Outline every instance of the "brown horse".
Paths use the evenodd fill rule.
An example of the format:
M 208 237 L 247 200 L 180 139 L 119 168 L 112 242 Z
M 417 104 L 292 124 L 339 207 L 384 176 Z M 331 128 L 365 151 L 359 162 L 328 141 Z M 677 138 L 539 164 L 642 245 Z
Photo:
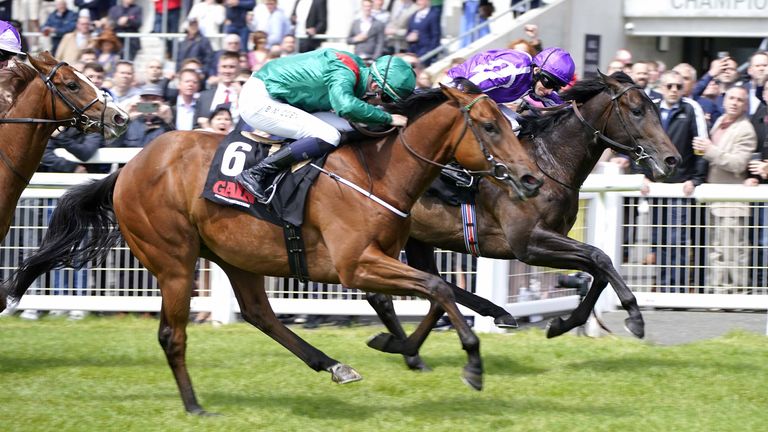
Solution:
M 55 267 L 70 264 L 78 266 L 104 254 L 120 235 L 113 229 L 115 220 L 133 253 L 157 277 L 162 296 L 159 339 L 177 383 L 186 411 L 203 414 L 192 387 L 185 360 L 186 335 L 196 258 L 202 256 L 218 264 L 229 276 L 244 319 L 269 335 L 317 371 L 330 371 L 334 381 L 342 383 L 361 379 L 354 369 L 322 354 L 279 322 L 271 309 L 264 288 L 264 275 L 283 277 L 291 275 L 282 228 L 254 218 L 234 209 L 221 207 L 201 198 L 206 175 L 220 138 L 212 134 L 196 132 L 168 132 L 155 140 L 121 170 L 100 181 L 71 189 L 59 202 L 40 249 L 23 263 L 4 287 L 11 298 L 20 298 L 36 277 Z M 441 166 L 455 157 L 466 168 L 496 175 L 492 181 L 509 190 L 508 171 L 521 174 L 518 189 L 532 196 L 542 182 L 531 175 L 538 172 L 501 113 L 487 96 L 447 87 L 411 96 L 391 109 L 409 116 L 409 126 L 398 135 L 341 148 L 328 156 L 325 169 L 359 185 L 401 211 L 408 211 L 439 173 Z M 437 303 L 452 317 L 460 318 L 450 287 L 439 277 L 408 267 L 396 258 L 409 235 L 409 221 L 328 176 L 320 176 L 309 192 L 302 229 L 310 279 L 395 295 L 419 295 Z M 482 388 L 482 366 L 477 335 L 466 324 L 457 326 L 457 332 L 469 359 L 462 378 L 475 389 Z M 87 245 L 77 248 L 87 236 Z
M 476 204 L 479 247 L 482 256 L 499 259 L 517 259 L 528 264 L 553 268 L 576 269 L 592 274 L 594 282 L 585 299 L 566 321 L 557 317 L 549 323 L 547 337 L 555 337 L 585 323 L 600 293 L 610 282 L 630 316 L 626 321 L 626 327 L 639 338 L 644 336 L 643 320 L 634 296 L 605 253 L 598 248 L 567 237 L 577 217 L 580 186 L 592 170 L 605 149 L 609 147 L 645 165 L 660 179 L 670 175 L 681 158 L 661 126 L 655 106 L 639 88 L 632 86 L 628 77 L 621 82 L 601 75 L 598 79 L 581 81 L 562 95 L 578 105 L 528 122 L 520 134 L 523 143 L 548 178 L 537 197 L 524 202 L 510 199 L 494 185 L 482 180 L 475 198 Z M 438 275 L 432 248 L 466 252 L 461 209 L 448 205 L 437 198 L 424 195 L 412 209 L 411 239 L 405 247 L 409 265 Z M 416 354 L 442 312 L 438 306 L 410 337 L 406 336 L 392 308 L 391 298 L 378 294 L 368 294 L 367 298 L 392 334 L 381 334 L 369 341 L 370 346 L 386 352 L 404 353 L 408 367 L 416 369 L 426 368 Z M 457 302 L 486 316 L 493 316 L 498 324 L 512 324 L 514 320 L 505 309 L 453 285 Z
M 128 115 L 111 101 L 84 76 L 65 63 L 57 62 L 47 51 L 35 56 L 28 56 L 33 68 L 23 63 L 15 63 L 0 71 L 0 112 L 5 114 L 0 118 L 0 170 L 0 241 L 7 234 L 18 199 L 39 165 L 48 140 L 57 127 L 75 127 L 86 132 L 102 132 L 111 137 L 120 135 L 127 126 Z M 0 292 L 0 306 L 5 308 L 5 296 Z

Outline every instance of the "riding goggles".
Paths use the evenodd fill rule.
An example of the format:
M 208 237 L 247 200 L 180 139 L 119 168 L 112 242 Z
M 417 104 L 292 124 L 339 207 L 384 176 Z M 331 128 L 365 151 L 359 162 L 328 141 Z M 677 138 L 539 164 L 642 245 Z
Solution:
M 558 81 L 551 77 L 543 72 L 539 74 L 539 81 L 544 88 L 550 89 L 554 91 L 559 91 L 562 86 Z

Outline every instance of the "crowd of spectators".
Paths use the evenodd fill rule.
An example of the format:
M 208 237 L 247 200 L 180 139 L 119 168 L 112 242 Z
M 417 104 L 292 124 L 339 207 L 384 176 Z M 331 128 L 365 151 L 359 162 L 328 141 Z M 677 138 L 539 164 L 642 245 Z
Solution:
M 650 252 L 642 261 L 646 264 L 657 265 L 656 283 L 660 292 L 691 292 L 690 283 L 695 277 L 706 292 L 746 292 L 745 286 L 765 286 L 766 255 L 764 249 L 768 244 L 768 218 L 765 205 L 736 202 L 714 202 L 699 210 L 693 204 L 692 196 L 696 187 L 703 183 L 738 184 L 748 187 L 768 183 L 768 147 L 766 143 L 767 120 L 765 83 L 768 79 L 768 53 L 756 50 L 746 61 L 747 67 L 743 74 L 738 71 L 739 61 L 723 51 L 711 62 L 707 71 L 698 79 L 695 66 L 682 62 L 668 70 L 662 61 L 632 61 L 631 53 L 622 49 L 607 65 L 608 72 L 622 71 L 628 73 L 660 108 L 662 126 L 682 156 L 682 160 L 674 176 L 664 181 L 681 185 L 684 198 L 655 198 L 648 201 L 652 209 Z M 646 185 L 641 193 L 648 195 L 652 182 L 650 176 L 627 158 L 611 154 L 605 157 L 627 171 L 645 173 Z M 698 275 L 693 275 L 691 263 L 698 269 Z M 751 248 L 757 248 L 759 253 L 750 255 Z M 750 268 L 758 268 L 750 277 Z M 694 255 L 695 250 L 707 252 Z

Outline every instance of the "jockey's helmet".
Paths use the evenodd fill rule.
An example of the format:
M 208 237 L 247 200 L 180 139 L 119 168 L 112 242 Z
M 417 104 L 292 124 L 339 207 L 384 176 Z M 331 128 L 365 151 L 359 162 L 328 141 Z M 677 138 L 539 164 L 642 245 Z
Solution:
M 549 80 L 553 80 L 561 87 L 567 85 L 573 77 L 575 69 L 575 65 L 569 53 L 561 48 L 555 47 L 545 49 L 534 57 L 533 63 L 541 69 L 540 74 Z
M 408 97 L 414 91 L 416 83 L 416 77 L 412 67 L 406 61 L 399 57 L 388 55 L 377 58 L 370 67 L 372 77 L 385 93 L 395 101 L 398 101 Z
M 21 40 L 19 33 L 10 23 L 0 20 L 0 51 L 4 51 L 18 54 L 22 53 Z

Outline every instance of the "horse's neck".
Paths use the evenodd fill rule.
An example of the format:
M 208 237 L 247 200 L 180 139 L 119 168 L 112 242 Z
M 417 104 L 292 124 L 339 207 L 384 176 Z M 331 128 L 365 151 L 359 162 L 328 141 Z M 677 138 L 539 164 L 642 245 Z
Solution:
M 362 165 L 370 170 L 374 193 L 399 209 L 407 212 L 427 189 L 439 174 L 440 167 L 421 160 L 419 156 L 439 164 L 446 164 L 454 155 L 456 143 L 452 139 L 453 123 L 460 120 L 456 107 L 447 107 L 445 104 L 422 116 L 414 122 L 400 135 L 386 138 L 382 141 L 366 143 L 362 146 L 363 160 Z M 360 181 L 364 181 L 362 187 L 367 188 L 368 176 L 363 172 L 363 177 L 359 177 Z M 352 164 L 347 161 L 341 163 L 349 166 L 361 166 L 360 160 Z M 437 110 L 443 110 L 438 114 Z M 414 151 L 409 150 L 406 145 Z
M 578 190 L 597 163 L 606 147 L 593 139 L 593 135 L 583 126 L 574 113 L 570 113 L 564 120 L 562 124 L 545 131 L 534 137 L 532 142 L 528 137 L 524 138 L 526 145 L 532 146 L 530 149 L 543 171 L 565 185 Z
M 36 124 L 24 123 L 18 124 L 0 123 L 0 134 L 3 138 L 0 144 L 2 153 L 0 157 L 0 180 L 3 190 L 0 205 L 4 209 L 15 209 L 15 204 L 26 185 L 20 177 L 28 180 L 34 173 L 39 165 L 48 140 L 55 129 L 56 124 Z M 44 87 L 42 81 L 35 78 L 17 97 L 15 102 L 4 118 L 25 118 L 48 119 L 52 118 L 50 94 Z

